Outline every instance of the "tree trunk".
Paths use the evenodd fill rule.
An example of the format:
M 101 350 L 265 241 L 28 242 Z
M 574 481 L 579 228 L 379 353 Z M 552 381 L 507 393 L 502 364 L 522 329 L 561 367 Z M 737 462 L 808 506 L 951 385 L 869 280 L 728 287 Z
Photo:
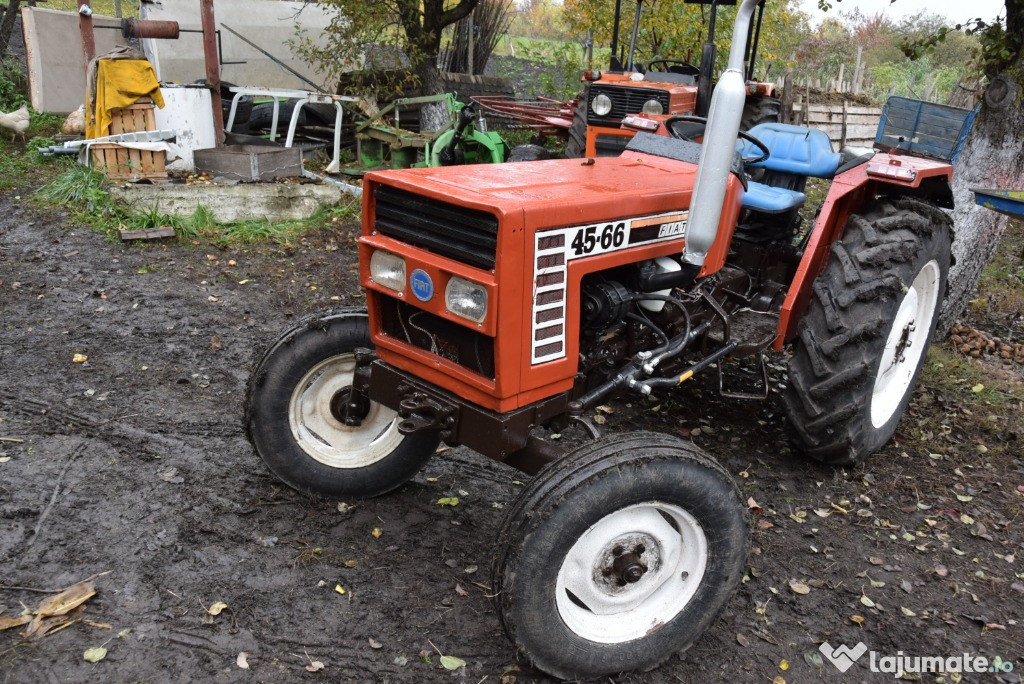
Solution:
M 949 291 L 939 319 L 939 330 L 943 335 L 950 330 L 972 296 L 983 269 L 993 256 L 1006 227 L 1007 218 L 976 204 L 971 188 L 1024 189 L 1024 60 L 993 80 L 986 93 L 977 119 L 962 151 L 954 174 L 952 186 L 955 204 L 953 254 L 955 263 L 950 272 Z
M 22 0 L 10 0 L 3 15 L 3 19 L 0 22 L 0 57 L 6 52 L 11 38 L 16 21 L 19 15 L 19 7 Z
M 436 131 L 450 122 L 450 114 L 446 105 L 442 102 L 437 103 L 421 105 L 420 126 L 422 131 Z M 431 60 L 422 60 L 416 69 L 420 79 L 422 95 L 435 95 L 444 92 L 444 86 L 439 71 Z

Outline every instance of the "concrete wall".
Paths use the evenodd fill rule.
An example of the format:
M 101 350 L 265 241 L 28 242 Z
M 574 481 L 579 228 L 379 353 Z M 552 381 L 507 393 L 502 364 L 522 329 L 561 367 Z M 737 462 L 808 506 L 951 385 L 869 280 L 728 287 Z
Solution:
M 221 69 L 221 79 L 240 85 L 276 88 L 309 89 L 308 85 L 220 26 L 227 25 L 314 82 L 323 84 L 325 77 L 293 55 L 287 42 L 296 37 L 296 22 L 300 23 L 311 38 L 319 38 L 330 21 L 329 15 L 315 5 L 305 6 L 300 2 L 283 2 L 279 0 L 217 0 L 214 5 L 215 17 L 220 33 L 224 64 Z M 183 33 L 177 41 L 144 40 L 143 45 L 161 81 L 188 83 L 206 77 L 201 33 Z M 163 0 L 159 2 L 143 2 L 139 15 L 145 19 L 177 21 L 183 30 L 201 28 L 199 0 Z
M 26 57 L 29 78 L 31 106 L 38 111 L 65 114 L 77 109 L 85 101 L 85 68 L 77 13 L 44 9 L 37 7 L 24 7 L 22 11 Z M 124 41 L 121 36 L 119 19 L 94 15 L 96 54 L 108 52 Z

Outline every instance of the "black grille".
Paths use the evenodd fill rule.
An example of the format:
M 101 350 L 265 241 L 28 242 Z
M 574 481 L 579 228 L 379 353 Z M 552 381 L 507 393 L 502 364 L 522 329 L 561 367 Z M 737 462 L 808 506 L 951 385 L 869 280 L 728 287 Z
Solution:
M 447 359 L 489 379 L 494 379 L 494 340 L 490 337 L 390 297 L 379 295 L 382 329 L 386 335 Z
M 640 113 L 648 100 L 655 99 L 661 103 L 664 113 L 669 112 L 669 92 L 647 88 L 602 86 L 595 84 L 591 84 L 589 92 L 587 106 L 587 124 L 619 126 L 623 118 L 627 115 Z M 612 108 L 609 114 L 603 117 L 598 116 L 592 111 L 591 104 L 594 98 L 601 93 L 606 95 L 612 100 Z
M 380 185 L 373 191 L 376 202 L 374 227 L 379 233 L 470 265 L 486 269 L 494 269 L 497 240 L 497 218 L 491 214 L 442 202 L 391 187 Z

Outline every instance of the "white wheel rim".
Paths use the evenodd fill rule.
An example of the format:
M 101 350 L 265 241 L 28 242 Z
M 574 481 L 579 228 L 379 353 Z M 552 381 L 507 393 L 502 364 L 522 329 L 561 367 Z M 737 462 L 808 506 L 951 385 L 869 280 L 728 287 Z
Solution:
M 556 584 L 556 606 L 562 620 L 567 627 L 582 638 L 599 643 L 620 643 L 644 637 L 669 622 L 681 612 L 692 599 L 703 578 L 708 562 L 708 545 L 706 536 L 697 520 L 680 506 L 659 502 L 648 502 L 627 507 L 607 515 L 586 531 L 572 546 L 559 569 Z M 614 565 L 615 553 L 635 553 L 638 546 L 644 547 L 639 559 L 646 569 L 637 582 L 621 584 L 621 575 L 607 571 Z
M 939 296 L 940 269 L 936 260 L 930 260 L 918 273 L 899 305 L 889 333 L 875 380 L 871 402 L 871 422 L 877 430 L 889 422 L 909 390 L 921 358 L 926 350 L 926 346 Z
M 312 458 L 329 467 L 346 469 L 366 467 L 383 459 L 395 450 L 405 437 L 398 432 L 397 413 L 375 402 L 371 402 L 369 411 L 359 426 L 349 426 L 336 419 L 331 410 L 331 401 L 336 394 L 351 386 L 355 368 L 355 356 L 349 353 L 333 357 L 322 362 L 309 371 L 296 386 L 289 403 L 289 421 L 293 437 L 298 445 Z

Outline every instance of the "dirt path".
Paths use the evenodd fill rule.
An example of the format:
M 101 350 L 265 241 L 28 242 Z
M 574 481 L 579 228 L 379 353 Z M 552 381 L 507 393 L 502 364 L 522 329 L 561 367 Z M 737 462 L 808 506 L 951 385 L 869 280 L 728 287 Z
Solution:
M 9 197 L 0 199 L 0 439 L 0 520 L 0 615 L 13 617 L 44 595 L 11 586 L 59 589 L 106 570 L 79 623 L 35 642 L 23 643 L 15 630 L 0 632 L 0 682 L 191 681 L 482 681 L 542 680 L 532 670 L 517 671 L 515 653 L 501 632 L 489 599 L 492 539 L 523 475 L 460 448 L 437 456 L 409 486 L 341 513 L 337 501 L 309 499 L 278 484 L 255 456 L 242 433 L 240 400 L 254 353 L 294 319 L 312 310 L 359 305 L 351 225 L 291 249 L 121 246 L 57 217 L 41 217 Z M 956 399 L 923 390 L 905 424 L 906 437 L 855 472 L 818 468 L 789 454 L 778 397 L 762 404 L 722 405 L 707 383 L 655 406 L 616 404 L 606 426 L 610 430 L 649 428 L 688 435 L 721 459 L 763 511 L 757 518 L 749 579 L 716 626 L 684 656 L 653 673 L 621 677 L 623 682 L 891 681 L 893 675 L 871 674 L 865 656 L 845 676 L 820 659 L 819 642 L 864 644 L 883 654 L 999 656 L 1024 669 L 1024 473 L 1020 422 L 991 407 L 994 419 L 982 432 Z M 436 648 L 469 664 L 454 674 L 439 668 Z M 97 664 L 84 662 L 83 651 L 105 643 L 109 655 Z M 229 606 L 214 619 L 205 610 L 217 600 Z M 459 496 L 456 509 L 436 505 L 442 496 Z M 964 681 L 1000 681 L 987 675 L 965 675 Z M 235 663 L 242 651 L 248 653 L 248 672 Z M 313 660 L 325 663 L 321 672 L 305 671 Z

